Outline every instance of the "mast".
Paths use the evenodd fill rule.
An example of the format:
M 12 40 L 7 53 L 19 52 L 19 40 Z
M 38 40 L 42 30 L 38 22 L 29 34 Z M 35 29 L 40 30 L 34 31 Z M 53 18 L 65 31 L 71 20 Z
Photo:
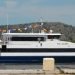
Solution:
M 7 29 L 6 27 L 7 30 L 7 34 L 8 32 L 8 12 L 7 15 Z
M 42 27 L 43 25 L 43 19 L 42 18 L 40 19 L 41 25 Z
M 42 29 L 42 26 L 43 26 L 43 20 L 42 17 L 40 19 L 41 24 L 40 24 L 41 25 L 41 29 Z M 42 31 L 42 30 L 41 30 Z

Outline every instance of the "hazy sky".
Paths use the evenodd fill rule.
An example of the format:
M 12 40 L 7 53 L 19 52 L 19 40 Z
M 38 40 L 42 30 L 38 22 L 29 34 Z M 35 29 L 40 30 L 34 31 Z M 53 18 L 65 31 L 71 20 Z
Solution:
M 40 17 L 44 18 L 43 19 L 43 21 L 56 22 L 61 22 L 69 24 L 75 25 L 75 0 L 0 0 L 0 25 L 3 24 L 7 24 L 7 12 L 8 14 L 8 23 L 11 24 L 27 23 L 32 22 L 40 21 Z

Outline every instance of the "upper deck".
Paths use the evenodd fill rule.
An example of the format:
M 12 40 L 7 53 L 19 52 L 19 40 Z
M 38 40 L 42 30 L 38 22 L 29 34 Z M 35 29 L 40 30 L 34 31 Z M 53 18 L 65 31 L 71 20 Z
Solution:
M 45 41 L 47 39 L 52 39 L 57 38 L 57 39 L 62 35 L 59 33 L 3 33 L 2 36 L 3 36 L 3 40 L 11 41 L 9 40 L 14 41 Z

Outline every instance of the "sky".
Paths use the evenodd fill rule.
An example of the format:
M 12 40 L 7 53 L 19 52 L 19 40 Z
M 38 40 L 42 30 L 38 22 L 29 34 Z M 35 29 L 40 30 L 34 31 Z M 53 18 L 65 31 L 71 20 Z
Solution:
M 0 25 L 11 24 L 19 24 L 28 23 L 40 21 L 40 19 L 41 17 L 44 22 L 60 22 L 75 26 L 75 0 L 0 0 Z

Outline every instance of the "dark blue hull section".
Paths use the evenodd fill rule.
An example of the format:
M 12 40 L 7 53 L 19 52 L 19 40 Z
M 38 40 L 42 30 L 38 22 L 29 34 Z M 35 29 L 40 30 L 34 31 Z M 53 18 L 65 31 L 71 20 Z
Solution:
M 43 62 L 43 58 L 47 58 L 44 56 L 40 57 L 42 56 L 34 56 L 36 57 L 33 56 L 29 57 L 31 56 L 25 57 L 27 56 L 9 56 L 11 57 L 7 56 L 0 56 L 0 63 L 42 63 Z M 55 62 L 58 63 L 75 63 L 75 56 L 70 56 L 64 57 L 66 56 L 62 56 L 58 57 L 60 56 L 56 56 L 52 58 L 55 58 Z
M 5 44 L 4 46 L 3 44 L 1 51 L 2 52 L 75 52 L 75 48 L 13 48 L 15 49 L 11 48 L 6 48 Z

